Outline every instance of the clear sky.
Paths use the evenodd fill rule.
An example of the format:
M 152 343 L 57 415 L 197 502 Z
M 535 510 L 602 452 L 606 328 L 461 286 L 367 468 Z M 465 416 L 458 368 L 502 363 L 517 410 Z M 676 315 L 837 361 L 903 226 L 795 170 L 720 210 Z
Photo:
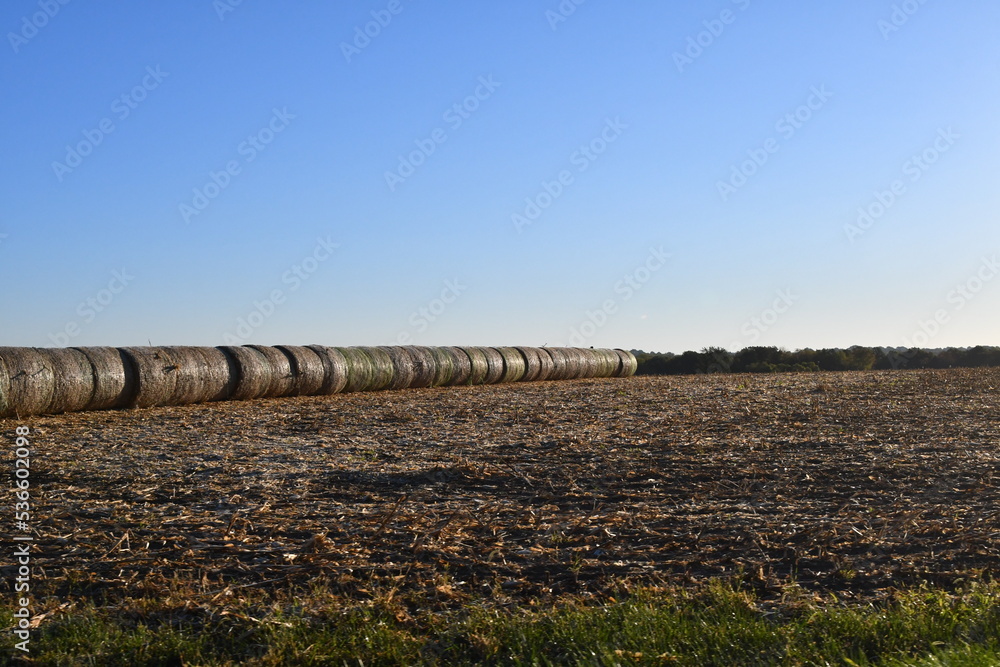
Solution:
M 852 344 L 937 347 L 1000 343 L 999 189 L 1000 5 L 989 0 L 849 0 L 833 3 L 715 0 L 702 2 L 541 0 L 494 2 L 391 0 L 284 3 L 226 0 L 145 3 L 11 0 L 2 5 L 0 209 L 0 345 L 272 344 L 591 345 L 678 352 L 710 346 L 846 347 Z

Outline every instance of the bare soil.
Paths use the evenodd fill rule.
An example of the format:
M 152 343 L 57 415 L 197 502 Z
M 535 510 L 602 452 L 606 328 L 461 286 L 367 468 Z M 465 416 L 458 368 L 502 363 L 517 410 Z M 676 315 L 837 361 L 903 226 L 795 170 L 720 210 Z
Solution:
M 632 586 L 697 586 L 714 577 L 736 578 L 768 600 L 798 594 L 873 601 L 925 580 L 941 586 L 996 574 L 1000 565 L 1000 369 L 630 378 L 412 390 L 63 415 L 0 423 L 9 444 L 18 424 L 32 427 L 34 590 L 51 607 L 78 599 L 113 606 L 141 598 L 166 599 L 183 589 L 200 608 L 220 608 L 241 591 L 307 590 L 320 584 L 349 605 L 379 599 L 439 609 L 475 604 L 519 605 L 614 595 Z

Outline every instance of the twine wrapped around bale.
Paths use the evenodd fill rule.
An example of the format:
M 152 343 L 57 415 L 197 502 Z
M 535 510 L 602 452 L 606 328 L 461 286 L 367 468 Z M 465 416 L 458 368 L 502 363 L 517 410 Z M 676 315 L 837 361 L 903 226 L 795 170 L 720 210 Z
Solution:
M 52 414 L 84 410 L 90 403 L 94 393 L 95 381 L 93 368 L 85 354 L 75 348 L 43 348 L 39 350 L 52 371 L 54 380 L 52 397 L 45 411 Z
M 453 364 L 453 359 L 450 353 L 439 347 L 431 347 L 429 349 L 434 359 L 435 372 L 434 379 L 431 386 L 435 387 L 449 385 L 454 371 Z
M 391 382 L 387 385 L 386 389 L 393 390 L 397 390 L 412 387 L 415 375 L 415 366 L 413 358 L 406 348 L 397 346 L 383 346 L 379 348 L 390 357 L 393 368 L 393 374 Z
M 94 379 L 94 388 L 90 400 L 82 410 L 98 410 L 125 407 L 132 398 L 128 393 L 137 387 L 132 365 L 128 363 L 122 351 L 113 347 L 80 347 L 75 349 L 79 350 L 86 358 L 91 367 Z
M 131 399 L 127 407 L 142 408 L 169 405 L 175 389 L 178 368 L 169 352 L 163 347 L 127 347 L 121 349 L 132 368 L 136 382 L 136 390 L 130 393 Z
M 526 365 L 525 360 L 521 353 L 515 348 L 511 347 L 498 347 L 494 349 L 502 356 L 504 370 L 499 382 L 504 383 L 519 381 L 524 375 L 526 370 Z
M 451 356 L 452 374 L 447 386 L 464 385 L 468 383 L 472 371 L 471 366 L 471 362 L 467 354 L 461 349 L 457 347 L 444 347 L 443 350 Z
M 363 346 L 358 348 L 362 353 L 366 355 L 371 359 L 373 374 L 368 390 L 373 391 L 385 389 L 389 387 L 393 380 L 394 365 L 391 357 L 383 348 Z
M 316 353 L 323 364 L 324 370 L 324 382 L 319 391 L 318 395 L 331 395 L 343 391 L 347 381 L 347 362 L 343 354 L 338 349 L 320 345 L 309 345 L 308 347 Z
M 622 364 L 618 372 L 614 377 L 631 377 L 636 373 L 638 364 L 636 358 L 632 352 L 620 349 L 615 349 L 614 352 L 617 353 L 621 360 Z
M 17 417 L 44 413 L 51 403 L 55 388 L 55 379 L 50 365 L 40 351 L 32 348 L 10 347 L 1 347 L 0 352 L 0 365 L 4 369 L 0 376 L 0 417 Z
M 477 385 L 484 384 L 489 370 L 489 366 L 486 356 L 481 348 L 473 347 L 460 347 L 470 361 L 470 374 L 466 384 L 473 385 Z
M 251 347 L 241 346 L 223 346 L 216 348 L 224 354 L 236 370 L 234 385 L 230 396 L 230 400 L 249 400 L 267 396 L 273 380 L 273 375 L 270 363 L 265 355 L 258 350 Z
M 409 355 L 411 359 L 413 371 L 413 376 L 409 386 L 412 388 L 424 388 L 433 386 L 436 373 L 436 366 L 435 357 L 430 347 L 418 346 L 404 346 L 403 348 Z
M 292 371 L 291 359 L 280 349 L 271 346 L 257 345 L 248 345 L 252 348 L 260 352 L 267 360 L 271 368 L 271 383 L 264 397 L 273 398 L 287 397 L 294 395 L 296 379 Z
M 288 357 L 294 378 L 293 396 L 312 396 L 320 393 L 325 381 L 325 366 L 323 361 L 316 352 L 308 347 L 279 345 L 275 347 L 280 350 Z
M 347 370 L 347 381 L 344 388 L 344 392 L 351 392 L 366 391 L 372 385 L 374 373 L 372 358 L 356 347 L 333 348 L 337 350 L 345 357 Z

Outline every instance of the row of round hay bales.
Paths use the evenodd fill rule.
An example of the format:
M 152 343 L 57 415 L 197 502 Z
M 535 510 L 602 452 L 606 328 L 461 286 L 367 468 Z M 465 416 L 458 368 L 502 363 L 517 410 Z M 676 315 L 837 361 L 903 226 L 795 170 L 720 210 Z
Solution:
M 75 411 L 180 405 L 214 401 L 332 394 L 342 392 L 590 378 L 626 377 L 636 373 L 636 359 L 629 351 L 604 349 L 513 347 L 439 347 L 405 346 L 355 347 L 245 345 L 241 346 L 201 347 L 184 346 L 158 347 L 0 348 L 0 418 Z

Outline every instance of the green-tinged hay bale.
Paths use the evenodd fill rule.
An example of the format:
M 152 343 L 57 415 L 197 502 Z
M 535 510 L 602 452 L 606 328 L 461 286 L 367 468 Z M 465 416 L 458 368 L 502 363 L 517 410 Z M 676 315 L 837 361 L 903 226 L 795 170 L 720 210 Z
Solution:
M 385 389 L 393 390 L 397 390 L 411 387 L 414 381 L 415 373 L 415 366 L 414 359 L 406 348 L 398 346 L 382 346 L 378 348 L 387 354 L 391 360 L 393 369 L 392 379 Z
M 465 353 L 470 362 L 470 374 L 466 384 L 473 385 L 477 385 L 484 384 L 489 370 L 489 365 L 486 356 L 481 348 L 471 347 L 461 347 L 460 349 Z
M 51 403 L 55 390 L 55 379 L 50 361 L 38 349 L 14 347 L 0 347 L 0 367 L 4 368 L 0 376 L 0 417 L 23 417 L 43 413 Z
M 374 371 L 372 358 L 356 347 L 335 348 L 345 357 L 347 370 L 347 381 L 344 388 L 345 392 L 367 391 L 373 383 Z
M 579 361 L 579 372 L 578 377 L 583 378 L 592 378 L 597 377 L 599 366 L 598 358 L 593 349 L 587 348 L 569 348 L 572 354 L 575 354 Z
M 133 397 L 129 394 L 137 389 L 137 385 L 133 367 L 126 359 L 122 351 L 113 347 L 81 347 L 75 348 L 85 356 L 92 369 L 94 380 L 94 390 L 88 403 L 82 410 L 99 410 L 125 407 Z
M 364 354 L 368 355 L 372 362 L 373 375 L 369 390 L 373 391 L 389 388 L 393 380 L 394 367 L 392 358 L 386 351 L 378 347 L 363 346 L 359 348 Z
M 532 381 L 543 381 L 551 379 L 554 366 L 550 355 L 546 353 L 544 349 L 532 347 L 517 347 L 516 349 L 520 351 L 525 360 L 526 369 L 524 376 L 519 380 L 523 382 Z
M 461 349 L 457 347 L 446 347 L 441 348 L 451 356 L 452 366 L 452 375 L 447 385 L 451 386 L 463 385 L 467 384 L 471 375 L 471 362 L 467 354 Z
M 273 380 L 273 371 L 267 357 L 260 351 L 252 347 L 242 346 L 222 346 L 217 349 L 225 355 L 230 363 L 231 367 L 235 369 L 234 376 L 235 381 L 230 396 L 230 400 L 249 400 L 267 396 Z
M 128 407 L 141 408 L 170 405 L 170 401 L 175 391 L 178 367 L 168 351 L 161 347 L 126 347 L 121 349 L 132 368 L 136 381 L 136 390 L 131 395 Z
M 620 358 L 612 351 L 607 349 L 601 348 L 593 350 L 598 361 L 598 368 L 596 377 L 603 378 L 607 378 L 612 377 L 620 364 Z
M 517 382 L 524 376 L 526 369 L 525 359 L 517 349 L 512 347 L 498 347 L 494 349 L 502 356 L 504 370 L 499 382 L 504 383 L 513 382 Z
M 404 346 L 403 348 L 409 355 L 411 359 L 413 372 L 411 381 L 409 387 L 414 388 L 424 388 L 433 386 L 436 373 L 436 365 L 435 356 L 430 347 L 418 346 Z
M 324 370 L 324 381 L 317 395 L 331 395 L 343 391 L 347 381 L 347 362 L 343 354 L 335 348 L 319 345 L 309 345 L 308 347 L 316 353 L 323 364 Z
M 44 356 L 53 373 L 54 383 L 52 398 L 45 412 L 52 413 L 74 412 L 84 410 L 91 401 L 95 386 L 94 370 L 86 356 L 80 351 L 73 348 L 42 348 L 38 351 Z
M 292 371 L 291 361 L 285 353 L 276 347 L 259 345 L 249 345 L 253 349 L 257 350 L 265 356 L 271 368 L 271 383 L 264 397 L 271 398 L 287 397 L 294 394 L 296 379 Z
M 325 367 L 323 361 L 316 352 L 308 347 L 278 345 L 277 349 L 281 350 L 289 360 L 294 379 L 292 396 L 311 396 L 320 393 L 325 381 Z
M 638 364 L 636 358 L 632 352 L 620 349 L 616 349 L 613 351 L 617 353 L 622 362 L 622 365 L 616 377 L 631 377 L 636 373 Z
M 434 379 L 431 386 L 435 387 L 449 385 L 454 372 L 452 355 L 443 348 L 439 347 L 431 347 L 430 350 L 434 358 L 435 372 Z
M 173 392 L 166 405 L 182 405 L 227 399 L 231 392 L 231 371 L 229 362 L 226 356 L 216 349 L 191 346 L 170 346 L 164 348 L 176 367 Z
M 504 357 L 495 348 L 489 347 L 476 347 L 475 349 L 480 351 L 486 357 L 488 369 L 486 377 L 484 379 L 484 384 L 492 384 L 500 382 L 504 374 Z

